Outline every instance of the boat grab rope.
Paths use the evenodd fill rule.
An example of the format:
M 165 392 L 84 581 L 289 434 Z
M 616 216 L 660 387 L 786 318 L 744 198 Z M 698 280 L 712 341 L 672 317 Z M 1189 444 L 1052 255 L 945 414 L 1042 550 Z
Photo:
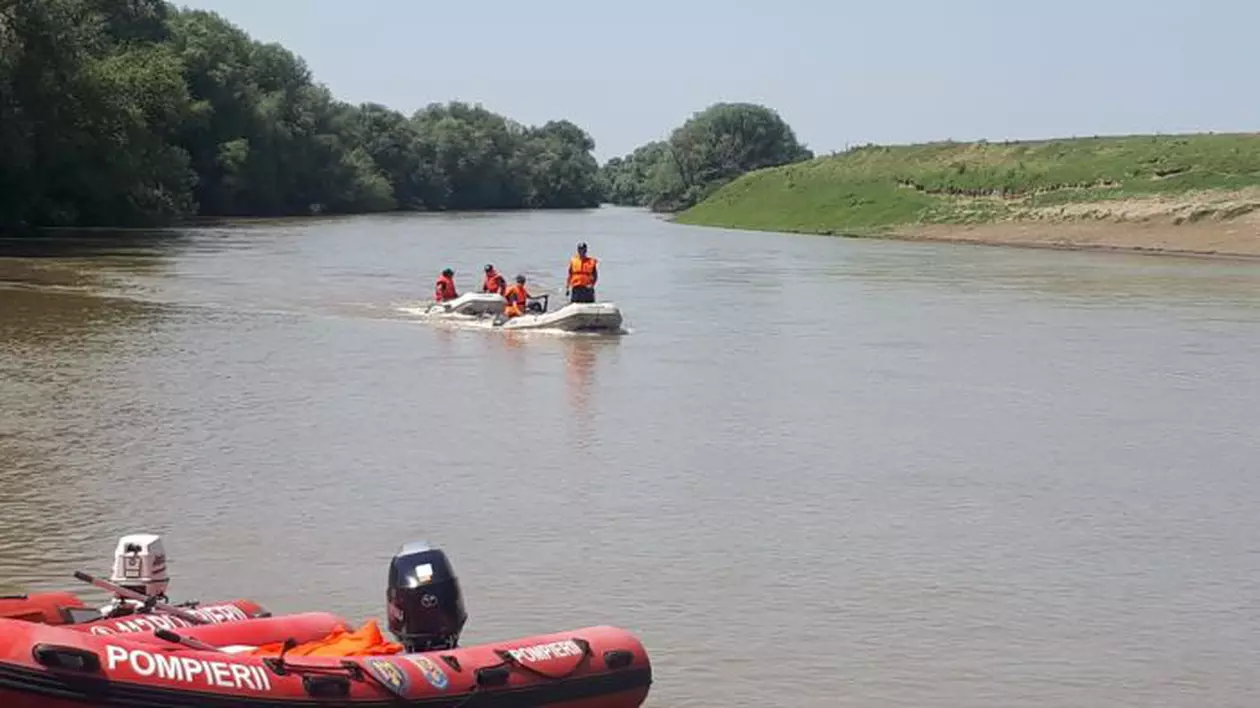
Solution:
M 471 691 L 464 700 L 457 704 L 454 708 L 462 708 L 473 703 L 483 693 L 481 681 L 482 672 L 496 672 L 506 669 L 518 668 L 548 680 L 561 681 L 570 677 L 586 664 L 593 655 L 589 644 L 586 640 L 576 637 L 571 640 L 581 649 L 582 655 L 570 670 L 560 675 L 549 674 L 521 662 L 512 655 L 508 650 L 498 649 L 493 650 L 502 660 L 497 664 L 476 668 L 478 678 Z M 506 681 L 506 673 L 503 680 Z
M 406 696 L 400 693 L 398 688 L 390 685 L 352 660 L 345 660 L 334 666 L 317 666 L 305 664 L 286 662 L 284 657 L 287 648 L 282 650 L 280 657 L 264 657 L 261 662 L 279 677 L 289 673 L 328 676 L 340 676 L 361 682 L 366 682 L 368 678 L 401 700 L 407 701 Z M 588 664 L 594 655 L 589 642 L 581 638 L 575 637 L 570 640 L 581 649 L 581 655 L 569 670 L 559 674 L 554 674 L 543 671 L 519 660 L 509 650 L 499 649 L 493 650 L 502 660 L 496 664 L 478 668 L 477 673 L 517 669 L 551 681 L 562 681 L 571 677 Z M 479 685 L 473 687 L 472 692 L 458 705 L 463 706 L 477 698 Z
M 407 698 L 398 688 L 387 683 L 354 661 L 345 658 L 337 665 L 317 666 L 305 664 L 285 662 L 282 656 L 264 658 L 262 662 L 278 676 L 284 676 L 288 674 L 341 677 L 360 682 L 366 683 L 369 678 L 397 698 L 405 701 Z

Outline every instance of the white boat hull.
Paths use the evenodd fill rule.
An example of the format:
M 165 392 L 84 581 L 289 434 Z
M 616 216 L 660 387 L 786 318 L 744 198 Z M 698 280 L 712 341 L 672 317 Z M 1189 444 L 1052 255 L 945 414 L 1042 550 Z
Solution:
M 506 301 L 504 297 L 496 293 L 482 293 L 470 292 L 459 296 L 453 300 L 432 304 L 425 310 L 425 314 L 432 316 L 453 315 L 457 316 L 474 317 L 495 316 L 503 313 L 506 306 Z
M 614 303 L 570 303 L 554 311 L 538 314 L 526 314 L 506 320 L 501 326 L 504 330 L 552 330 L 574 332 L 617 332 L 621 329 L 623 318 L 619 309 Z

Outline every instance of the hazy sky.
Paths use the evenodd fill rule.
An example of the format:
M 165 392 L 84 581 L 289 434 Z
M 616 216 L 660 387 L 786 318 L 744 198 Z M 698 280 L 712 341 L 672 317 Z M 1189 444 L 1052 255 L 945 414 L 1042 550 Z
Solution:
M 600 161 L 664 136 L 693 113 L 716 101 L 758 101 L 778 110 L 808 146 L 821 153 L 864 142 L 893 143 L 940 139 L 1000 139 L 1145 132 L 1260 130 L 1260 3 L 1255 0 L 1179 2 L 1164 0 L 871 0 L 860 3 L 814 1 L 646 0 L 613 3 L 594 0 L 446 0 L 175 0 L 176 4 L 214 10 L 262 41 L 279 41 L 305 59 L 319 80 L 345 101 L 376 101 L 409 113 L 432 101 L 467 100 L 530 125 L 567 117 L 592 134 Z

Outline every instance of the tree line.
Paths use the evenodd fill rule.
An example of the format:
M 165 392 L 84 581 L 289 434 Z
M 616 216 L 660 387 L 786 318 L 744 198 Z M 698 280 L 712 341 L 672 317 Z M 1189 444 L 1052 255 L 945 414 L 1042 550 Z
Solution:
M 752 103 L 717 103 L 695 114 L 672 132 L 667 140 L 649 142 L 626 156 L 609 160 L 600 170 L 605 199 L 613 204 L 645 206 L 661 211 L 681 210 L 698 203 L 724 184 L 749 171 L 812 159 L 814 154 L 799 142 L 790 126 L 774 110 Z
M 305 62 L 278 44 L 256 41 L 215 13 L 177 8 L 161 0 L 6 0 L 0 4 L 0 225 L 148 225 L 196 214 L 214 216 L 272 216 L 413 209 L 492 209 L 596 206 L 601 200 L 592 138 L 568 120 L 526 127 L 482 108 L 459 103 L 433 104 L 409 117 L 378 104 L 352 105 L 336 100 L 324 86 L 315 83 Z
M 686 207 L 744 171 L 812 157 L 775 112 L 751 104 L 717 104 L 689 119 L 665 141 L 654 142 L 600 167 L 593 156 L 594 140 L 567 119 L 529 127 L 477 106 L 456 102 L 432 104 L 410 116 L 376 103 L 354 105 L 337 100 L 312 74 L 303 60 L 278 44 L 260 42 L 215 13 L 177 8 L 164 0 L 3 0 L 0 4 L 0 226 L 138 226 L 168 223 L 190 216 L 272 216 L 383 211 L 594 207 L 604 201 L 669 209 Z

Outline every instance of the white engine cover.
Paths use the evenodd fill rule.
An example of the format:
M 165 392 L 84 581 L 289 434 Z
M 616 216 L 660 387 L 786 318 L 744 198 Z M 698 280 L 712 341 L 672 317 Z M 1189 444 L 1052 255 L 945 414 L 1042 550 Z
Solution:
M 131 534 L 120 538 L 116 547 L 113 570 L 110 581 L 126 588 L 151 596 L 164 596 L 169 583 L 165 551 L 160 536 L 153 534 Z

